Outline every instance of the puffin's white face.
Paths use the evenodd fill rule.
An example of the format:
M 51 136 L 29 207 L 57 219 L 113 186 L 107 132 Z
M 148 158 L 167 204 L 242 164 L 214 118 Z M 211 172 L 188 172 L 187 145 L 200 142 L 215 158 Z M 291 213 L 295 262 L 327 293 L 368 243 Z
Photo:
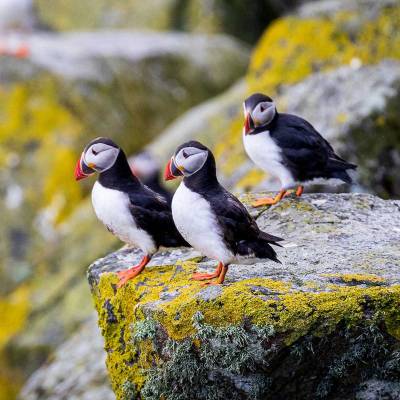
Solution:
M 204 150 L 194 147 L 185 147 L 178 152 L 174 158 L 173 162 L 174 162 L 176 168 L 181 171 L 184 176 L 188 176 L 192 175 L 201 169 L 206 161 L 208 156 L 208 151 Z
M 277 113 L 275 104 L 273 100 L 269 97 L 262 94 L 254 94 L 247 99 L 243 104 L 245 121 L 243 131 L 245 135 L 250 134 L 258 133 L 258 131 L 254 132 L 256 128 L 265 126 L 272 122 Z
M 265 101 L 257 104 L 255 108 L 252 110 L 251 115 L 253 122 L 255 127 L 257 127 L 269 124 L 273 119 L 275 117 L 276 111 L 275 103 L 273 102 Z
M 102 172 L 107 170 L 113 166 L 118 156 L 120 149 L 113 146 L 103 143 L 96 143 L 92 145 L 84 152 L 82 161 L 90 168 L 94 169 L 95 171 Z
M 208 155 L 208 150 L 190 146 L 180 149 L 177 154 L 171 158 L 166 167 L 164 176 L 165 180 L 169 180 L 177 178 L 179 176 L 190 176 L 194 174 L 201 169 L 204 165 L 207 159 Z

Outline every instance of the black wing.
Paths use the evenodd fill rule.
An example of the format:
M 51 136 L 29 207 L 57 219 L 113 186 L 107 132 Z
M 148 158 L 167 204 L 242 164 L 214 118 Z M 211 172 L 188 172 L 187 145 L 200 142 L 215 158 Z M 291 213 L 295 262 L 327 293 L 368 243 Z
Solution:
M 218 221 L 223 233 L 224 239 L 231 249 L 236 253 L 240 245 L 243 241 L 248 242 L 261 240 L 267 242 L 275 244 L 275 242 L 284 240 L 261 231 L 255 221 L 250 215 L 242 203 L 233 195 L 221 187 L 218 193 L 213 193 L 209 201 L 217 217 Z
M 138 226 L 149 233 L 153 238 L 158 246 L 172 247 L 185 246 L 189 247 L 189 245 L 183 238 L 178 231 L 174 223 L 170 206 L 164 198 L 143 185 L 140 189 L 129 193 L 130 203 L 130 210 Z
M 309 122 L 299 117 L 288 114 L 280 114 L 275 129 L 271 130 L 271 136 L 282 150 L 285 165 L 289 168 L 296 180 L 302 181 L 320 177 L 326 178 L 335 177 L 335 173 L 355 168 L 355 165 L 348 163 L 337 155 L 335 153 L 332 147 Z

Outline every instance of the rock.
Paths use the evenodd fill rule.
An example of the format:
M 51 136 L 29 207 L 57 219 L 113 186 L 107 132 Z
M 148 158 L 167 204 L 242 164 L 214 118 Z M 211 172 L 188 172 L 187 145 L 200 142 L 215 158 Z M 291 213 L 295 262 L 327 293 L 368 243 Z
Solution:
M 347 66 L 328 72 L 314 74 L 298 84 L 283 86 L 276 100 L 279 110 L 299 115 L 311 122 L 322 135 L 332 143 L 338 153 L 359 166 L 356 182 L 365 189 L 386 198 L 400 196 L 400 182 L 396 172 L 400 166 L 400 139 L 398 133 L 400 121 L 397 111 L 400 97 L 400 63 L 388 60 L 375 65 L 356 68 Z M 240 131 L 238 127 L 236 132 L 231 132 L 232 140 L 236 140 L 236 157 L 222 145 L 217 145 L 217 153 L 223 174 L 222 179 L 230 186 L 235 186 L 241 190 L 253 187 L 264 187 L 279 188 L 279 183 L 269 177 L 265 178 L 253 164 L 247 161 L 243 153 Z
M 108 383 L 107 374 L 105 364 L 105 353 L 103 349 L 103 341 L 98 331 L 94 315 L 67 341 L 58 348 L 51 360 L 32 375 L 21 392 L 20 398 L 24 400 L 93 400 L 97 399 L 106 400 L 113 400 L 115 397 Z
M 331 72 L 316 74 L 298 84 L 283 90 L 279 99 L 281 103 L 288 112 L 298 114 L 309 120 L 314 122 L 314 126 L 327 138 L 344 157 L 356 163 L 359 167 L 359 183 L 369 191 L 384 197 L 400 197 L 400 177 L 394 172 L 400 168 L 400 137 L 397 130 L 400 125 L 400 120 L 397 111 L 400 105 L 400 62 L 384 61 L 376 65 L 357 68 L 343 67 Z M 305 95 L 308 101 L 303 101 Z
M 158 399 L 190 398 L 237 399 L 327 398 L 336 400 L 361 396 L 372 378 L 380 381 L 381 391 L 395 392 L 400 373 L 398 350 L 400 342 L 400 250 L 399 246 L 400 202 L 383 200 L 367 194 L 311 194 L 298 199 L 287 199 L 267 210 L 250 209 L 260 227 L 285 239 L 284 247 L 277 251 L 282 264 L 261 261 L 251 265 L 231 265 L 223 287 L 204 287 L 189 278 L 196 269 L 212 270 L 216 263 L 203 260 L 190 250 L 170 250 L 160 253 L 140 276 L 121 289 L 116 289 L 117 277 L 115 273 L 139 260 L 140 255 L 127 249 L 118 251 L 94 263 L 89 269 L 88 276 L 107 353 L 107 367 L 117 399 L 135 398 Z M 241 199 L 247 204 L 257 195 L 249 194 Z
M 154 140 L 147 146 L 148 151 L 156 157 L 166 161 L 174 152 L 179 145 L 188 140 L 195 139 L 205 143 L 212 148 L 219 141 L 221 133 L 226 125 L 230 123 L 233 117 L 237 115 L 237 110 L 242 102 L 246 92 L 246 85 L 243 80 L 239 80 L 224 93 L 215 97 L 192 108 L 174 121 Z
M 74 0 L 65 1 L 59 0 L 36 0 L 39 16 L 47 24 L 57 30 L 76 30 L 121 28 L 163 30 L 181 30 L 202 33 L 218 33 L 225 32 L 248 42 L 254 42 L 259 36 L 268 23 L 295 6 L 304 2 L 300 0 L 286 0 L 277 2 L 272 0 L 258 0 L 250 2 L 235 2 L 223 0 L 150 0 L 145 2 L 137 0 L 132 0 L 123 2 L 115 0 L 83 0 L 78 2 Z
M 226 89 L 244 73 L 248 59 L 248 47 L 227 36 L 217 35 L 192 35 L 172 33 L 164 34 L 120 31 L 67 34 L 36 33 L 31 35 L 15 34 L 2 35 L 2 41 L 8 49 L 17 49 L 24 44 L 28 52 L 20 57 L 0 56 L 0 80 L 2 84 L 0 95 L 1 118 L 0 181 L 2 220 L 0 231 L 3 244 L 0 249 L 0 303 L 9 304 L 19 286 L 30 280 L 24 306 L 27 310 L 18 321 L 18 331 L 12 326 L 6 330 L 0 344 L 0 361 L 19 369 L 23 366 L 22 378 L 29 373 L 86 318 L 91 309 L 89 295 L 82 276 L 88 263 L 112 250 L 115 242 L 110 234 L 96 221 L 90 204 L 85 202 L 91 183 L 78 184 L 73 179 L 74 167 L 84 144 L 95 136 L 110 136 L 123 146 L 128 154 L 136 150 L 153 137 L 180 113 L 209 97 Z M 30 329 L 23 329 L 28 317 Z M 0 381 L 3 370 L 0 366 Z
M 384 197 L 399 196 L 397 178 L 392 172 L 398 165 L 398 153 L 399 141 L 397 133 L 399 122 L 398 113 L 394 112 L 398 107 L 398 71 L 398 65 L 384 62 L 386 59 L 400 59 L 399 17 L 400 9 L 398 2 L 389 1 L 377 2 L 372 1 L 358 2 L 337 0 L 326 2 L 314 2 L 303 6 L 295 13 L 275 21 L 268 27 L 253 51 L 246 81 L 248 85 L 247 93 L 264 92 L 275 98 L 281 111 L 289 111 L 307 117 L 324 135 L 333 136 L 350 145 L 341 147 L 343 155 L 360 164 L 360 182 L 364 189 Z M 243 120 L 240 108 L 228 127 L 221 130 L 221 138 L 215 147 L 217 161 L 222 166 L 221 174 L 224 181 L 242 191 L 265 188 L 267 183 L 270 189 L 276 189 L 277 185 L 252 165 L 243 151 L 241 132 Z M 319 101 L 313 102 L 315 88 L 306 84 L 318 82 Z M 365 84 L 371 96 L 356 96 Z M 334 97 L 339 101 L 329 110 L 324 108 Z M 328 134 L 325 131 L 326 125 L 323 115 L 330 114 Z M 377 134 L 384 139 L 371 145 L 371 138 L 375 138 Z M 383 62 L 382 66 L 371 67 Z M 379 42 L 379 52 L 375 47 Z M 389 74 L 387 78 L 379 74 Z M 352 87 L 358 88 L 350 93 Z M 368 132 L 365 139 L 364 130 Z
M 18 47 L 17 43 L 21 43 L 29 49 L 28 56 L 22 61 L 10 58 L 3 60 L 0 80 L 6 82 L 24 79 L 39 79 L 44 73 L 49 74 L 55 81 L 60 102 L 68 105 L 68 109 L 73 111 L 90 135 L 113 136 L 129 152 L 133 152 L 156 135 L 177 116 L 195 104 L 226 89 L 245 72 L 248 60 L 248 48 L 227 36 L 220 35 L 210 36 L 173 33 L 129 32 L 88 32 L 61 34 L 37 34 L 22 38 L 11 35 L 3 40 L 6 47 Z
M 11 30 L 21 30 L 28 31 L 33 29 L 37 24 L 36 18 L 34 14 L 33 0 L 2 0 L 0 3 L 0 32 L 3 32 Z

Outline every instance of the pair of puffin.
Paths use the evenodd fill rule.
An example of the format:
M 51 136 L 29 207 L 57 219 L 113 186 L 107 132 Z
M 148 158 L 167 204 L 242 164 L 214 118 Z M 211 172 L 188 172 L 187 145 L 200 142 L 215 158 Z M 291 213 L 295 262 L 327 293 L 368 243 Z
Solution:
M 198 142 L 190 141 L 180 146 L 166 168 L 165 179 L 169 180 L 182 175 L 183 181 L 173 197 L 172 208 L 166 199 L 143 184 L 132 172 L 124 152 L 109 138 L 97 138 L 86 146 L 75 168 L 75 179 L 80 180 L 98 172 L 99 176 L 92 189 L 92 203 L 98 219 L 115 235 L 125 243 L 136 246 L 145 253 L 139 264 L 127 270 L 118 273 L 119 279 L 118 287 L 122 286 L 129 280 L 140 274 L 160 246 L 169 247 L 192 246 L 204 254 L 219 261 L 216 271 L 212 274 L 193 274 L 193 280 L 208 280 L 216 278 L 211 284 L 222 284 L 229 265 L 233 260 L 241 257 L 266 258 L 279 262 L 271 244 L 277 245 L 282 239 L 262 232 L 239 200 L 221 186 L 217 180 L 215 160 L 210 150 Z
M 173 197 L 171 207 L 165 198 L 147 187 L 133 174 L 123 150 L 108 138 L 97 138 L 87 145 L 76 165 L 75 176 L 78 181 L 99 171 L 99 178 L 92 189 L 92 203 L 97 216 L 109 230 L 126 243 L 140 248 L 144 254 L 142 261 L 136 266 L 118 273 L 120 287 L 141 272 L 159 247 L 192 246 L 205 255 L 220 262 L 213 274 L 196 273 L 192 277 L 196 280 L 217 280 L 208 284 L 223 284 L 230 262 L 244 258 L 270 259 L 279 263 L 275 250 L 270 245 L 279 245 L 283 239 L 261 231 L 254 220 L 240 201 L 221 186 L 217 179 L 215 159 L 211 151 L 196 140 L 180 145 L 166 166 L 164 177 L 168 180 L 184 177 Z M 283 188 L 275 198 L 259 199 L 254 206 L 278 203 L 296 183 L 301 183 L 296 192 L 299 197 L 302 193 L 302 183 L 317 178 L 338 178 L 346 182 L 352 182 L 346 170 L 357 168 L 337 156 L 331 146 L 307 121 L 290 114 L 278 114 L 272 99 L 265 95 L 255 94 L 244 101 L 245 121 L 243 134 L 244 146 L 250 157 L 259 166 L 279 178 Z

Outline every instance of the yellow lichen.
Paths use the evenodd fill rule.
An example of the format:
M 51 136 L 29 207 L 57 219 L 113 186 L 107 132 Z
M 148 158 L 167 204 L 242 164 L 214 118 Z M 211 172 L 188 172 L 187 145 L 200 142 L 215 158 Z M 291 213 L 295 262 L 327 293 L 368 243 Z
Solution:
M 25 285 L 18 288 L 5 298 L 0 298 L 0 351 L 11 337 L 12 337 L 24 327 L 29 309 L 29 288 Z
M 83 196 L 82 188 L 72 179 L 75 162 L 79 154 L 76 143 L 81 133 L 80 125 L 67 109 L 58 101 L 55 83 L 49 79 L 43 79 L 40 84 L 40 92 L 28 84 L 16 84 L 9 87 L 0 87 L 0 141 L 2 145 L 0 149 L 0 166 L 6 167 L 9 160 L 10 154 L 16 155 L 21 163 L 19 174 L 20 184 L 24 186 L 25 199 L 30 205 L 32 209 L 39 209 L 43 207 L 52 206 L 52 212 L 55 222 L 59 222 L 70 213 Z M 41 177 L 40 180 L 31 180 L 32 176 Z
M 4 357 L 3 351 L 9 340 L 22 330 L 26 323 L 30 307 L 29 296 L 29 290 L 26 285 L 21 286 L 6 297 L 0 298 L 0 379 L 0 400 L 7 400 L 15 398 L 18 392 L 22 379 L 18 371 L 12 371 Z

